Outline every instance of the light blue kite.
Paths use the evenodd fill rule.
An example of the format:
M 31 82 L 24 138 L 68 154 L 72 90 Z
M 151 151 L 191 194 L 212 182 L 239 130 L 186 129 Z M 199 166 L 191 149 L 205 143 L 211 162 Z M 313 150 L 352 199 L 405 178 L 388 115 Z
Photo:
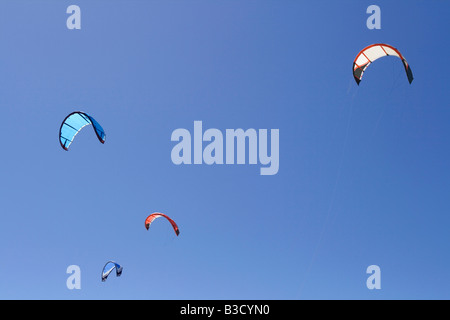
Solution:
M 81 129 L 88 125 L 92 125 L 97 136 L 100 142 L 104 144 L 106 136 L 104 131 L 100 124 L 92 117 L 86 113 L 78 111 L 70 114 L 65 118 L 61 125 L 60 130 L 59 137 L 62 148 L 67 151 L 70 145 L 75 137 Z

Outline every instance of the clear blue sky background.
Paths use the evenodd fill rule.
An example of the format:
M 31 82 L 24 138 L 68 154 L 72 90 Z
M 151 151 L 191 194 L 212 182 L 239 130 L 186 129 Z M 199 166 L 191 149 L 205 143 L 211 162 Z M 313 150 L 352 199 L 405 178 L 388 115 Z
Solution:
M 2 112 L 0 183 L 0 299 L 449 299 L 450 123 L 449 98 L 450 66 L 446 61 L 450 46 L 450 3 L 446 1 L 200 1 L 80 1 L 0 1 L 0 107 Z M 204 129 L 280 129 L 280 171 L 274 176 L 259 176 L 260 165 L 174 165 L 171 160 L 171 132 L 179 127 L 193 131 L 194 120 L 202 120 Z M 410 64 L 416 80 L 409 86 L 400 59 L 384 58 L 370 66 L 358 88 L 351 74 L 352 61 L 362 48 L 378 41 L 398 47 Z M 106 130 L 106 143 L 101 145 L 90 127 L 80 132 L 68 153 L 59 146 L 58 129 L 66 114 L 79 109 L 91 114 Z M 167 221 L 157 219 L 147 232 L 143 220 L 155 210 L 168 214 L 178 223 L 181 233 L 177 238 Z M 81 7 L 82 30 L 66 29 L 66 8 L 73 3 Z M 115 260 L 124 267 L 122 277 L 100 281 L 102 267 L 107 260 Z M 375 264 L 381 267 L 381 290 L 366 289 L 366 267 Z M 381 6 L 381 30 L 366 29 L 367 7 L 373 3 Z M 81 267 L 81 291 L 66 288 L 67 266 L 74 264 Z

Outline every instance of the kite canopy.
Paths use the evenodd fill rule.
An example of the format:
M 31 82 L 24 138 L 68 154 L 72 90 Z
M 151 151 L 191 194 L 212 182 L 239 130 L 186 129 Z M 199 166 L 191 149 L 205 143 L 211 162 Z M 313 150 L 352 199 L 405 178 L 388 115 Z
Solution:
M 359 52 L 354 61 L 353 66 L 353 74 L 354 78 L 358 85 L 362 78 L 364 72 L 369 65 L 374 61 L 382 57 L 389 56 L 393 56 L 397 57 L 401 59 L 403 64 L 410 84 L 413 80 L 413 75 L 410 67 L 406 60 L 399 51 L 395 48 L 389 45 L 385 44 L 374 44 L 365 48 Z
M 123 267 L 113 261 L 108 261 L 103 268 L 102 273 L 102 281 L 103 283 L 114 269 L 116 270 L 116 276 L 119 277 L 122 273 Z
M 62 123 L 60 128 L 59 137 L 60 143 L 63 149 L 67 151 L 70 145 L 75 137 L 81 129 L 88 125 L 92 125 L 97 136 L 100 142 L 104 143 L 106 138 L 105 133 L 103 129 L 97 121 L 92 117 L 86 113 L 77 111 L 70 114 L 66 117 Z
M 170 218 L 166 215 L 162 213 L 160 213 L 156 212 L 151 214 L 146 218 L 145 222 L 145 226 L 148 231 L 149 228 L 151 223 L 157 218 L 161 217 L 165 217 L 171 224 L 177 236 L 178 236 L 180 232 L 178 227 L 176 223 Z

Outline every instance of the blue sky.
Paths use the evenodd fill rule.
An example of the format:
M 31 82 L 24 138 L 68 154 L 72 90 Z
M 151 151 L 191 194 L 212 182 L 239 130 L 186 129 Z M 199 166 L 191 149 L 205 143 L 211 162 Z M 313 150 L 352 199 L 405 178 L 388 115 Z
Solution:
M 448 1 L 200 1 L 29 1 L 0 1 L 0 67 L 0 104 L 3 116 L 1 132 L 0 200 L 0 299 L 450 299 L 448 214 L 450 122 L 448 89 L 450 66 L 444 62 L 450 45 L 448 36 L 450 8 Z M 205 129 L 280 129 L 280 171 L 274 176 L 259 175 L 260 165 L 174 165 L 171 160 L 171 132 L 180 127 L 192 131 L 195 120 L 201 120 Z M 358 88 L 350 69 L 357 53 L 367 45 L 380 42 L 398 47 L 408 61 L 416 78 L 410 86 L 399 59 L 383 58 L 370 66 Z M 106 131 L 106 143 L 101 145 L 90 127 L 80 132 L 67 153 L 58 144 L 58 129 L 66 114 L 81 109 L 94 117 Z M 175 219 L 181 232 L 178 238 L 164 219 L 155 220 L 148 232 L 143 225 L 146 217 L 157 210 Z M 122 277 L 101 282 L 101 268 L 110 259 L 124 266 Z M 72 3 L 81 7 L 81 30 L 66 29 L 67 8 Z M 373 3 L 381 7 L 381 30 L 368 30 L 366 8 Z M 81 270 L 81 290 L 69 290 L 66 285 L 68 265 L 78 265 Z M 369 290 L 366 286 L 368 265 L 381 267 L 381 290 Z

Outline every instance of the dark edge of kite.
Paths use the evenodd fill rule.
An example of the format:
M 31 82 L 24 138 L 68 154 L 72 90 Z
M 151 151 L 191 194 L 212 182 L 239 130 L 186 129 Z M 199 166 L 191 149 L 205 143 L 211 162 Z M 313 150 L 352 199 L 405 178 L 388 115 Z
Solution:
M 117 277 L 121 276 L 123 269 L 123 267 L 117 264 L 116 263 L 116 275 Z M 119 267 L 118 269 L 117 267 L 118 265 Z
M 94 120 L 96 122 L 98 123 L 94 118 L 89 115 L 85 113 L 81 112 L 82 113 L 87 116 L 90 120 L 92 124 L 94 131 L 99 141 L 103 144 L 104 144 L 105 140 L 102 139 L 97 132 L 96 128 L 95 130 Z M 105 136 L 106 139 L 106 134 L 102 129 L 102 131 Z M 94 121 L 92 121 L 93 119 Z M 103 127 L 102 128 L 103 130 Z
M 411 84 L 414 79 L 412 71 L 409 65 L 409 63 L 407 63 L 406 59 L 403 58 L 402 60 L 407 76 L 409 83 Z
M 362 80 L 358 78 L 355 74 L 355 65 L 356 65 L 354 61 L 353 64 L 352 73 L 357 84 L 359 87 L 359 85 L 361 81 Z

